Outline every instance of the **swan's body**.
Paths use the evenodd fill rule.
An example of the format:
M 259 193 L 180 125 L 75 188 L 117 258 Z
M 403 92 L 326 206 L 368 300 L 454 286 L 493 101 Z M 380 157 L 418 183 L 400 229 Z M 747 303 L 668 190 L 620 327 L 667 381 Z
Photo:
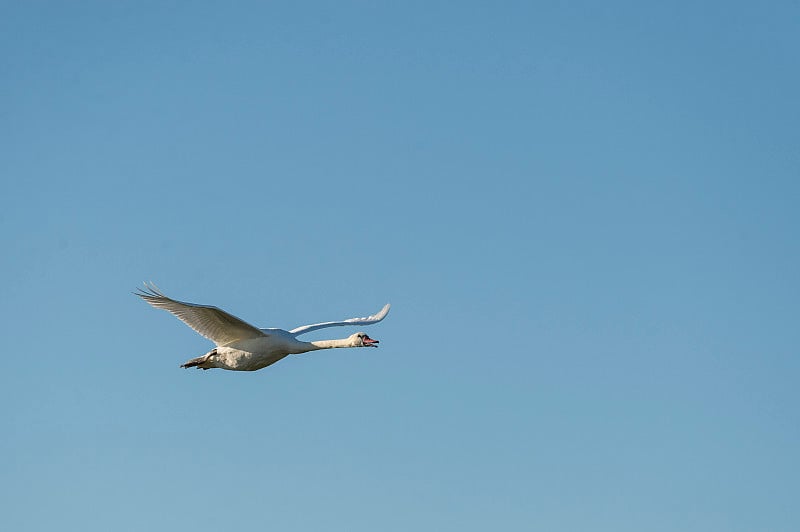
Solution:
M 136 294 L 154 307 L 169 311 L 198 333 L 214 342 L 217 346 L 205 355 L 188 361 L 180 367 L 205 369 L 218 368 L 240 371 L 254 371 L 273 364 L 287 356 L 321 349 L 351 347 L 377 347 L 377 341 L 362 333 L 356 333 L 344 339 L 314 341 L 308 342 L 297 339 L 298 335 L 323 328 L 350 325 L 369 325 L 381 321 L 388 313 L 390 305 L 386 305 L 376 314 L 371 316 L 302 326 L 288 331 L 280 329 L 259 329 L 216 307 L 182 302 L 167 297 L 153 285 L 146 285 Z

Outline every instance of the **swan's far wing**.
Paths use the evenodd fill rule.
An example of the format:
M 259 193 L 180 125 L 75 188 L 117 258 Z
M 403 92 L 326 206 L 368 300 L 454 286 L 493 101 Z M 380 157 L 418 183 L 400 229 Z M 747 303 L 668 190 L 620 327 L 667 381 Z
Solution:
M 174 300 L 164 295 L 155 285 L 145 283 L 145 288 L 135 293 L 153 307 L 166 310 L 173 314 L 198 333 L 214 342 L 219 346 L 227 345 L 238 340 L 267 336 L 265 333 L 236 317 L 214 306 L 198 305 Z
M 378 313 L 367 317 L 356 318 L 352 318 L 340 321 L 326 322 L 298 327 L 288 332 L 297 335 L 328 327 L 341 326 L 348 326 L 369 325 L 379 322 L 385 318 L 388 313 L 390 308 L 390 304 L 386 304 Z

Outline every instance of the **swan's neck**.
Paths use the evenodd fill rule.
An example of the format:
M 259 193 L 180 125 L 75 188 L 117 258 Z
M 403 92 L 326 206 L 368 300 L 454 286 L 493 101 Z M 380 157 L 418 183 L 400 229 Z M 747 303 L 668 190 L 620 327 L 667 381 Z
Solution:
M 314 346 L 314 349 L 342 348 L 353 347 L 351 340 L 348 337 L 344 339 L 326 340 L 313 341 L 308 343 Z

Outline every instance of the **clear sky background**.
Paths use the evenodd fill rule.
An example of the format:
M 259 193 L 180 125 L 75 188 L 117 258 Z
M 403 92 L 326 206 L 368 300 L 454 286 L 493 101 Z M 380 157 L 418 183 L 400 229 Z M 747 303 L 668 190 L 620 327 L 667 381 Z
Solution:
M 3 2 L 0 6 L 0 210 L 3 364 L 0 373 L 0 527 L 4 530 L 317 530 L 787 531 L 800 529 L 799 334 L 800 64 L 797 2 L 425 2 Z M 365 329 L 382 348 L 327 351 L 292 357 L 257 373 L 187 370 L 177 366 L 212 346 L 181 323 L 130 294 L 143 280 L 153 280 L 172 298 L 217 305 L 260 327 L 287 327 L 370 314 L 391 301 L 389 318 Z M 354 329 L 328 329 L 312 337 L 347 336 Z

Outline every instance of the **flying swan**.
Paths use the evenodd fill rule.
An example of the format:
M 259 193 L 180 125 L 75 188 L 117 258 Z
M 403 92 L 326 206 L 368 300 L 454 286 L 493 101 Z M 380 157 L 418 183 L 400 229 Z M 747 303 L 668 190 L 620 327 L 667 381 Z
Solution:
M 214 342 L 216 347 L 201 357 L 191 359 L 180 366 L 184 368 L 196 367 L 205 370 L 213 368 L 240 371 L 255 371 L 271 365 L 287 356 L 321 349 L 355 347 L 377 347 L 378 342 L 361 331 L 343 339 L 306 342 L 296 339 L 299 335 L 327 327 L 369 325 L 382 321 L 391 307 L 387 303 L 378 313 L 370 316 L 301 326 L 288 331 L 275 328 L 259 329 L 216 307 L 182 302 L 166 297 L 153 283 L 146 283 L 135 294 L 154 307 L 169 311 L 198 333 Z

